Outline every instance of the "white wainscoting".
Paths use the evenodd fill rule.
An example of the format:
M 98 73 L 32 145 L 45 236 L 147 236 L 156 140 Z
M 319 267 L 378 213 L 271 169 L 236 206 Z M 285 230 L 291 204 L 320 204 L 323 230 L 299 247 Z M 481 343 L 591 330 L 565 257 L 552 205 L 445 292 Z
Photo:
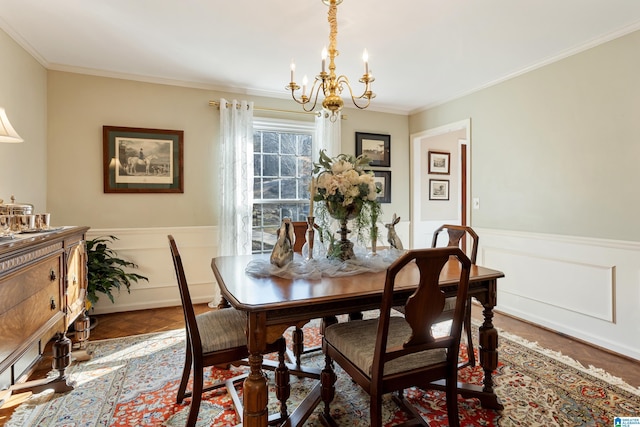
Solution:
M 100 299 L 93 310 L 95 314 L 118 312 L 181 305 L 177 282 L 170 252 L 167 235 L 173 235 L 180 251 L 193 303 L 219 302 L 220 293 L 211 268 L 211 259 L 216 256 L 218 249 L 217 227 L 209 227 L 178 227 L 131 229 L 90 229 L 87 234 L 87 240 L 102 236 L 115 235 L 118 239 L 111 246 L 121 258 L 137 263 L 139 268 L 133 271 L 148 277 L 150 282 L 141 281 L 132 286 L 130 295 L 125 289 L 116 295 L 115 304 L 111 303 L 106 295 L 100 294 Z
M 625 355 L 640 360 L 640 243 L 599 239 L 473 228 L 480 235 L 478 264 L 503 271 L 506 277 L 498 280 L 498 310 Z

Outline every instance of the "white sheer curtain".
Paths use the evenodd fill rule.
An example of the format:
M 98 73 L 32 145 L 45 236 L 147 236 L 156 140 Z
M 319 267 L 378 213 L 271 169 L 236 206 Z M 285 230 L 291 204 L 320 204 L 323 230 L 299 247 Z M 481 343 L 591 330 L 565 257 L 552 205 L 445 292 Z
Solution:
M 314 162 L 318 162 L 319 152 L 320 150 L 325 149 L 328 156 L 332 157 L 336 156 L 342 152 L 341 145 L 341 113 L 337 113 L 337 116 L 334 121 L 330 120 L 332 114 L 323 109 L 316 117 L 315 122 L 315 145 L 312 158 Z
M 245 101 L 228 101 L 220 99 L 220 125 L 221 133 L 219 155 L 215 165 L 220 171 L 220 199 L 221 203 L 218 222 L 219 234 L 219 255 L 235 255 L 250 254 L 252 247 L 252 215 L 253 193 L 253 103 Z

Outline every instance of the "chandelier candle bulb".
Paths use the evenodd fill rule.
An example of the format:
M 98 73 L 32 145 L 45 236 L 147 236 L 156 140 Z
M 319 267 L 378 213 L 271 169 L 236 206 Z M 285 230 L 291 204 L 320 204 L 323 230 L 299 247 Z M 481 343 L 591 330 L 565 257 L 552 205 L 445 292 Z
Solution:
M 302 85 L 302 96 L 304 97 L 306 94 L 306 88 L 308 83 L 308 79 L 306 75 L 304 75 Z
M 322 67 L 321 69 L 323 73 L 326 72 L 326 59 L 328 54 L 326 46 L 325 46 L 322 51 Z
M 365 71 L 365 75 L 368 75 L 369 73 L 368 60 L 368 54 L 367 49 L 364 49 L 363 55 L 362 58 L 364 62 Z
M 290 65 L 291 73 L 291 83 L 295 82 L 294 81 L 295 64 L 293 60 L 293 58 Z

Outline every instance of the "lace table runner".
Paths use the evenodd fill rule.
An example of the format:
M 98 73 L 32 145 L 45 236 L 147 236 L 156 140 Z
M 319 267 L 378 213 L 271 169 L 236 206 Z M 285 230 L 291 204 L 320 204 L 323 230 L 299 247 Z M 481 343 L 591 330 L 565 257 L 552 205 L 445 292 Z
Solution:
M 308 261 L 296 252 L 292 261 L 283 267 L 279 267 L 270 263 L 269 259 L 252 260 L 246 267 L 246 273 L 256 277 L 262 277 L 275 276 L 285 278 L 302 278 L 316 280 L 322 277 L 333 277 L 346 276 L 383 271 L 404 252 L 394 249 L 386 249 L 379 251 L 375 254 L 361 250 L 355 249 L 356 258 L 345 261 L 330 259 L 325 256 L 318 256 Z

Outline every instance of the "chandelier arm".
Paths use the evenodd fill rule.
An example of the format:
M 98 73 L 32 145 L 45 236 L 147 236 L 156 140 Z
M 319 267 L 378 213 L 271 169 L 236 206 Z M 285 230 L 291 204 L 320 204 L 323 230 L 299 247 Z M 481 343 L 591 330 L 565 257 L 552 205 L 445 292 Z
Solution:
M 299 98 L 296 98 L 295 92 L 301 88 L 297 84 L 293 83 L 286 87 L 291 90 L 292 97 L 297 103 L 301 105 L 304 111 L 308 112 L 312 112 L 317 105 L 320 90 L 323 86 L 322 82 L 323 80 L 319 74 L 315 79 L 309 93 L 309 96 L 303 95 Z M 311 107 L 308 106 L 312 103 Z
M 360 81 L 365 83 L 365 87 L 364 91 L 361 95 L 357 96 L 354 95 L 353 90 L 349 82 L 348 78 L 344 75 L 340 75 L 336 80 L 337 84 L 340 88 L 340 92 L 342 92 L 342 85 L 344 84 L 348 88 L 349 92 L 352 102 L 357 108 L 361 109 L 365 109 L 369 106 L 371 101 L 376 95 L 370 90 L 370 82 L 366 74 Z M 358 104 L 357 99 L 365 99 L 367 100 L 366 104 L 362 105 Z

